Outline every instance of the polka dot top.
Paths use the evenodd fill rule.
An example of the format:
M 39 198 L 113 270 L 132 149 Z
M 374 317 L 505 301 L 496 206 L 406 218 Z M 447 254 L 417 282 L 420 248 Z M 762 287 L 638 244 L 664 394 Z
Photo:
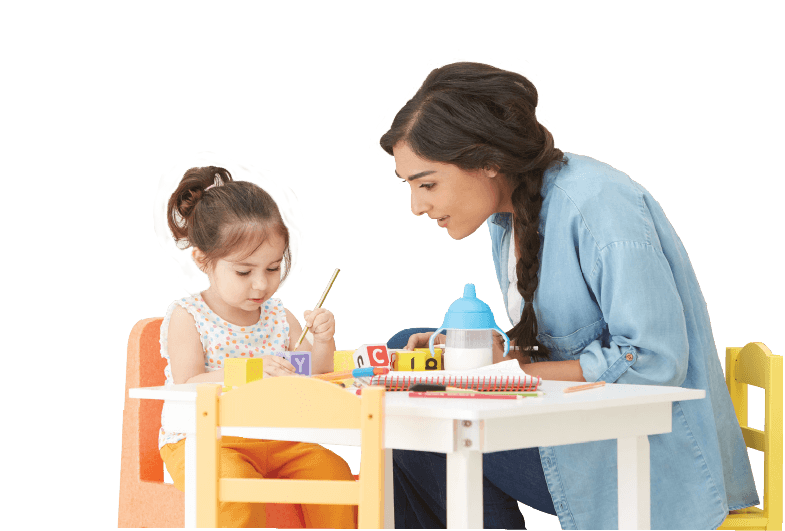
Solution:
M 281 300 L 276 298 L 269 299 L 262 304 L 259 321 L 255 325 L 241 326 L 227 322 L 212 311 L 199 294 L 174 301 L 169 307 L 162 323 L 160 336 L 161 356 L 168 361 L 165 369 L 166 385 L 173 384 L 170 360 L 168 352 L 168 327 L 173 311 L 177 306 L 181 306 L 193 316 L 200 336 L 204 353 L 205 372 L 222 369 L 224 358 L 250 358 L 273 354 L 288 350 L 289 325 L 286 319 L 286 314 Z M 186 436 L 182 433 L 167 433 L 161 428 L 159 435 L 159 447 L 179 441 Z M 166 402 L 162 412 L 162 425 L 166 412 Z

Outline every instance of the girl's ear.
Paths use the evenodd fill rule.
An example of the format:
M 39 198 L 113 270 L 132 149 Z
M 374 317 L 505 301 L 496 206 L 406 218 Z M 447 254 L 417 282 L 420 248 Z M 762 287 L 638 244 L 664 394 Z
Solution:
M 206 268 L 207 264 L 205 258 L 205 254 L 198 248 L 194 247 L 192 254 L 192 258 L 197 266 L 202 272 L 207 273 Z

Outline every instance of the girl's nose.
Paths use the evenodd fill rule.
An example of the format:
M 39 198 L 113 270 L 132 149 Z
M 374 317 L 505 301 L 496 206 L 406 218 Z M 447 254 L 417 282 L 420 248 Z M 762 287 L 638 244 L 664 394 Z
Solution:
M 265 289 L 267 284 L 266 279 L 263 273 L 255 275 L 252 281 L 252 289 L 262 291 Z

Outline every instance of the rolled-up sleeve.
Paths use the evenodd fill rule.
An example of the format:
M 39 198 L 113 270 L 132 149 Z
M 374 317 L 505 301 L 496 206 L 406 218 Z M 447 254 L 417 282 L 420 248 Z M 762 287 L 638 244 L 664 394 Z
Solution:
M 646 243 L 626 241 L 610 243 L 600 250 L 595 266 L 586 279 L 599 305 L 608 328 L 608 338 L 595 340 L 578 353 L 585 380 L 635 384 L 680 386 L 686 377 L 689 351 L 686 325 L 683 307 L 670 266 L 662 251 Z

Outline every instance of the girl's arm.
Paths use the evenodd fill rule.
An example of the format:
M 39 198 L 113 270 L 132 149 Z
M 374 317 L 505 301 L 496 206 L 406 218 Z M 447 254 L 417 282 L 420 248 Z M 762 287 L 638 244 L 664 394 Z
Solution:
M 206 372 L 204 364 L 204 352 L 194 318 L 183 308 L 178 305 L 173 311 L 170 319 L 168 331 L 168 350 L 172 377 L 175 384 L 210 382 L 224 382 L 223 369 Z
M 311 351 L 311 374 L 323 374 L 333 371 L 333 361 L 336 348 L 334 338 L 334 319 L 329 311 L 320 309 L 313 312 L 307 312 L 307 318 L 315 321 L 318 332 L 312 327 L 311 331 L 314 336 L 314 346 L 305 338 L 298 348 L 298 351 Z M 302 332 L 302 328 L 299 322 L 289 310 L 285 309 L 286 314 L 289 325 L 289 349 L 293 349 Z

